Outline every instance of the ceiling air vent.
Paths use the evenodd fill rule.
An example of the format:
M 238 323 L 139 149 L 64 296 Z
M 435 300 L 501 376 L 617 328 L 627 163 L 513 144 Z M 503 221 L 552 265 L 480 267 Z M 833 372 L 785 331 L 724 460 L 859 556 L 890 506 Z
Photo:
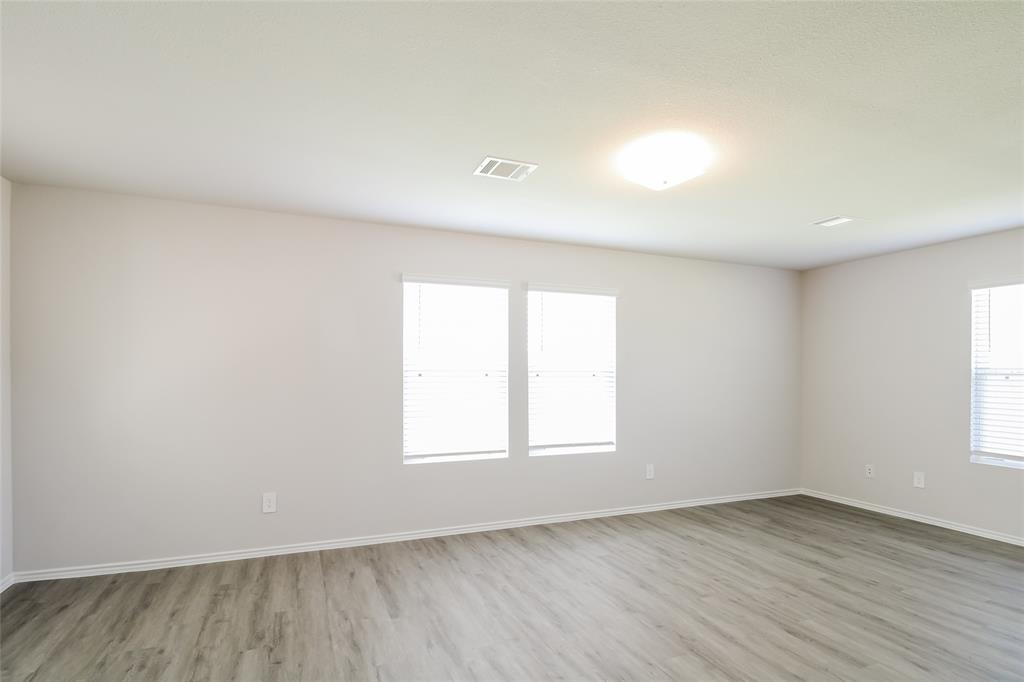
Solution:
M 474 175 L 490 177 L 521 182 L 536 169 L 539 165 L 492 157 L 486 157 L 476 169 Z

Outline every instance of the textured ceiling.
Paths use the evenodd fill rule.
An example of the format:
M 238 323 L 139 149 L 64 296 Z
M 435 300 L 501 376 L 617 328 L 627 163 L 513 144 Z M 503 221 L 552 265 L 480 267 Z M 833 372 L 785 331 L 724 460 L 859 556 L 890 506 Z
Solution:
M 228 204 L 797 268 L 803 268 L 1024 224 L 1024 3 L 447 3 L 4 3 L 2 7 L 2 174 L 15 181 L 65 185 Z M 636 136 L 666 127 L 688 128 L 710 139 L 720 158 L 706 175 L 658 194 L 620 180 L 609 165 L 616 147 Z M 523 185 L 471 175 L 475 166 L 488 153 L 541 164 Z M 808 224 L 834 214 L 854 216 L 858 221 L 830 230 Z

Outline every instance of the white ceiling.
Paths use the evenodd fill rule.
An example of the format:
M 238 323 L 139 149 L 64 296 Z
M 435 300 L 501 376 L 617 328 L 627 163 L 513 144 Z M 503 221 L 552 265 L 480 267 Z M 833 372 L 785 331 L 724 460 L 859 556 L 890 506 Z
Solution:
M 1024 3 L 466 3 L 4 3 L 2 7 L 2 174 L 15 181 L 64 185 L 281 210 L 797 268 L 1024 225 Z M 710 139 L 720 156 L 708 174 L 660 194 L 626 183 L 611 171 L 610 158 L 621 143 L 667 126 L 689 129 Z M 488 154 L 541 164 L 523 184 L 473 176 L 473 169 Z M 810 226 L 811 221 L 837 214 L 855 216 L 858 221 L 832 229 Z

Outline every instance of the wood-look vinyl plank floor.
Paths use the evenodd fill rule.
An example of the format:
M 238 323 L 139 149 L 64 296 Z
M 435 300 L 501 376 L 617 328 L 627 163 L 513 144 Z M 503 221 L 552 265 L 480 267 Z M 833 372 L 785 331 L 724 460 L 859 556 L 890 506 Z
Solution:
M 1024 680 L 1024 548 L 800 496 L 794 496 L 413 541 L 135 573 L 14 585 L 3 596 L 0 617 L 0 675 L 11 681 L 124 680 L 535 680 L 539 679 L 784 680 Z

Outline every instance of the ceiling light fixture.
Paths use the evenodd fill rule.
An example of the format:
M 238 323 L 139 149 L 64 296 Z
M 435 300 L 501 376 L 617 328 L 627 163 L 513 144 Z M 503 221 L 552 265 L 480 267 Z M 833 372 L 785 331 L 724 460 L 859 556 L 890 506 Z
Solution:
M 648 135 L 631 142 L 621 149 L 615 159 L 615 166 L 624 179 L 656 191 L 664 190 L 705 173 L 714 159 L 714 150 L 704 139 L 693 133 L 677 130 L 669 130 Z
M 834 216 L 832 217 L 813 222 L 814 225 L 825 227 L 830 227 L 853 221 L 852 218 L 841 216 Z

